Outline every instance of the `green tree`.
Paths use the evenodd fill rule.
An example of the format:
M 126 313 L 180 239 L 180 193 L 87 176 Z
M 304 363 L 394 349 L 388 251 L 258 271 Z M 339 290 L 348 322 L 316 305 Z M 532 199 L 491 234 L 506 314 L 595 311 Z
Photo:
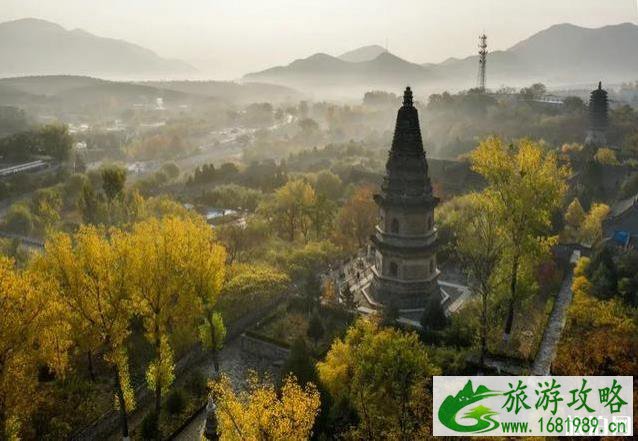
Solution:
M 319 340 L 324 336 L 325 330 L 321 319 L 317 313 L 313 313 L 308 324 L 307 334 L 309 338 L 313 340 L 315 347 L 317 346 Z
M 415 333 L 408 333 L 391 328 L 380 328 L 373 320 L 359 319 L 348 331 L 344 339 L 338 339 L 334 341 L 324 361 L 317 364 L 319 378 L 336 402 L 342 399 L 347 399 L 357 412 L 360 422 L 351 435 L 355 439 L 422 439 L 428 436 L 431 411 L 429 407 L 428 377 L 439 373 L 439 369 L 433 365 L 427 352 Z
M 16 203 L 10 207 L 4 220 L 5 225 L 8 230 L 19 235 L 29 236 L 33 230 L 34 224 L 33 216 L 29 207 L 23 203 Z
M 497 212 L 492 207 L 489 200 L 482 194 L 474 194 L 471 199 L 472 210 L 469 219 L 461 225 L 456 244 L 458 253 L 463 266 L 468 274 L 472 290 L 480 296 L 481 302 L 481 335 L 480 363 L 483 367 L 487 351 L 488 321 L 488 305 L 498 283 L 496 279 L 497 269 L 503 258 L 503 251 L 504 245 L 499 228 Z M 426 323 L 436 323 L 436 319 L 429 317 Z
M 535 257 L 532 262 L 539 262 L 541 257 L 548 252 L 552 215 L 559 208 L 566 189 L 567 169 L 558 165 L 556 155 L 552 152 L 545 152 L 540 145 L 528 140 L 523 140 L 514 145 L 507 146 L 498 138 L 488 138 L 471 154 L 472 169 L 483 176 L 488 184 L 484 193 L 490 207 L 496 214 L 500 230 L 505 238 L 505 251 L 510 260 L 509 283 L 510 293 L 504 336 L 508 340 L 513 326 L 515 308 L 518 298 L 519 267 L 523 259 Z
M 117 166 L 108 166 L 101 169 L 102 185 L 103 190 L 109 201 L 111 201 L 122 194 L 126 179 L 126 170 Z
M 343 189 L 343 184 L 340 178 L 329 170 L 323 170 L 317 174 L 314 187 L 317 194 L 324 196 L 330 200 L 337 200 L 341 196 Z
M 73 140 L 66 125 L 47 125 L 40 128 L 38 132 L 38 137 L 42 152 L 55 158 L 62 161 L 67 160 L 72 149 Z

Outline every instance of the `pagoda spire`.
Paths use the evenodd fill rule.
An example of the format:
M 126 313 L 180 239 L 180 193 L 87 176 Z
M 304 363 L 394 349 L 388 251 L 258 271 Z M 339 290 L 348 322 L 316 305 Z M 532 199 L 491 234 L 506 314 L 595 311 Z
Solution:
M 404 93 L 403 102 L 403 106 L 408 107 L 412 107 L 413 105 L 413 95 L 410 87 L 409 86 L 405 89 Z
M 428 174 L 428 167 L 422 140 L 418 111 L 414 106 L 412 90 L 408 87 L 404 90 L 403 105 L 398 109 L 395 130 L 391 147 L 386 165 L 386 173 L 382 186 L 382 192 L 380 196 L 380 203 L 385 204 L 399 203 L 404 204 L 421 204 L 430 205 L 435 203 L 432 193 L 431 183 Z

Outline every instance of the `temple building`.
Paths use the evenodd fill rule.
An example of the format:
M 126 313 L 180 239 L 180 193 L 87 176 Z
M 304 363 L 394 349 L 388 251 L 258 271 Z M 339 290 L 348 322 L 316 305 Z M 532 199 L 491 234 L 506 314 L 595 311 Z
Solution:
M 413 105 L 412 92 L 409 87 L 405 90 L 402 107 L 398 111 L 394 136 L 386 167 L 386 172 L 380 194 L 374 196 L 379 209 L 379 221 L 372 239 L 374 251 L 373 277 L 369 292 L 370 298 L 379 306 L 393 305 L 401 309 L 425 308 L 433 295 L 440 295 L 438 280 L 440 274 L 436 263 L 437 235 L 434 225 L 434 209 L 439 200 L 433 195 L 421 134 L 417 109 Z
M 608 126 L 608 95 L 606 90 L 602 89 L 602 84 L 600 81 L 597 89 L 591 92 L 589 104 L 589 125 L 586 136 L 585 147 L 595 152 L 598 148 L 607 147 L 607 143 L 606 134 Z

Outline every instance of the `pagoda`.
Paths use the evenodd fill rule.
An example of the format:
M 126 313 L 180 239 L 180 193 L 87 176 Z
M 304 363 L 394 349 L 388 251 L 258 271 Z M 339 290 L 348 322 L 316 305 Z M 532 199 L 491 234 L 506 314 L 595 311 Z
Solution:
M 589 104 L 589 127 L 586 135 L 585 146 L 589 149 L 594 151 L 599 148 L 607 146 L 606 132 L 608 127 L 608 95 L 606 90 L 602 89 L 602 82 L 599 82 L 597 89 L 591 92 Z
M 392 305 L 400 309 L 414 309 L 426 307 L 432 295 L 439 295 L 438 278 L 440 273 L 436 265 L 437 234 L 434 225 L 434 209 L 439 200 L 433 194 L 421 134 L 417 109 L 413 106 L 413 97 L 411 89 L 407 87 L 404 94 L 402 107 L 398 111 L 394 135 L 380 194 L 374 196 L 375 201 L 379 208 L 379 221 L 372 239 L 374 251 L 373 279 L 369 293 L 374 302 L 381 306 Z

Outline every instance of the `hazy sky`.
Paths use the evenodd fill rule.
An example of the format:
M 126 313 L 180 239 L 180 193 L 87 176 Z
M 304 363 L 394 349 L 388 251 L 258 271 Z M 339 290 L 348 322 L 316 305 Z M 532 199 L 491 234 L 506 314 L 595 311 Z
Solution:
M 366 44 L 385 44 L 387 38 L 390 51 L 413 62 L 438 62 L 450 56 L 462 57 L 475 53 L 478 33 L 488 32 L 490 49 L 504 49 L 540 30 L 553 24 L 566 22 L 591 27 L 638 20 L 637 0 L 68 0 L 0 0 L 0 22 L 29 16 L 56 22 L 67 28 L 82 28 L 97 35 L 123 39 L 142 45 L 165 57 L 180 58 L 190 62 L 212 78 L 236 78 L 247 72 L 289 62 L 316 52 L 325 52 L 335 55 Z

